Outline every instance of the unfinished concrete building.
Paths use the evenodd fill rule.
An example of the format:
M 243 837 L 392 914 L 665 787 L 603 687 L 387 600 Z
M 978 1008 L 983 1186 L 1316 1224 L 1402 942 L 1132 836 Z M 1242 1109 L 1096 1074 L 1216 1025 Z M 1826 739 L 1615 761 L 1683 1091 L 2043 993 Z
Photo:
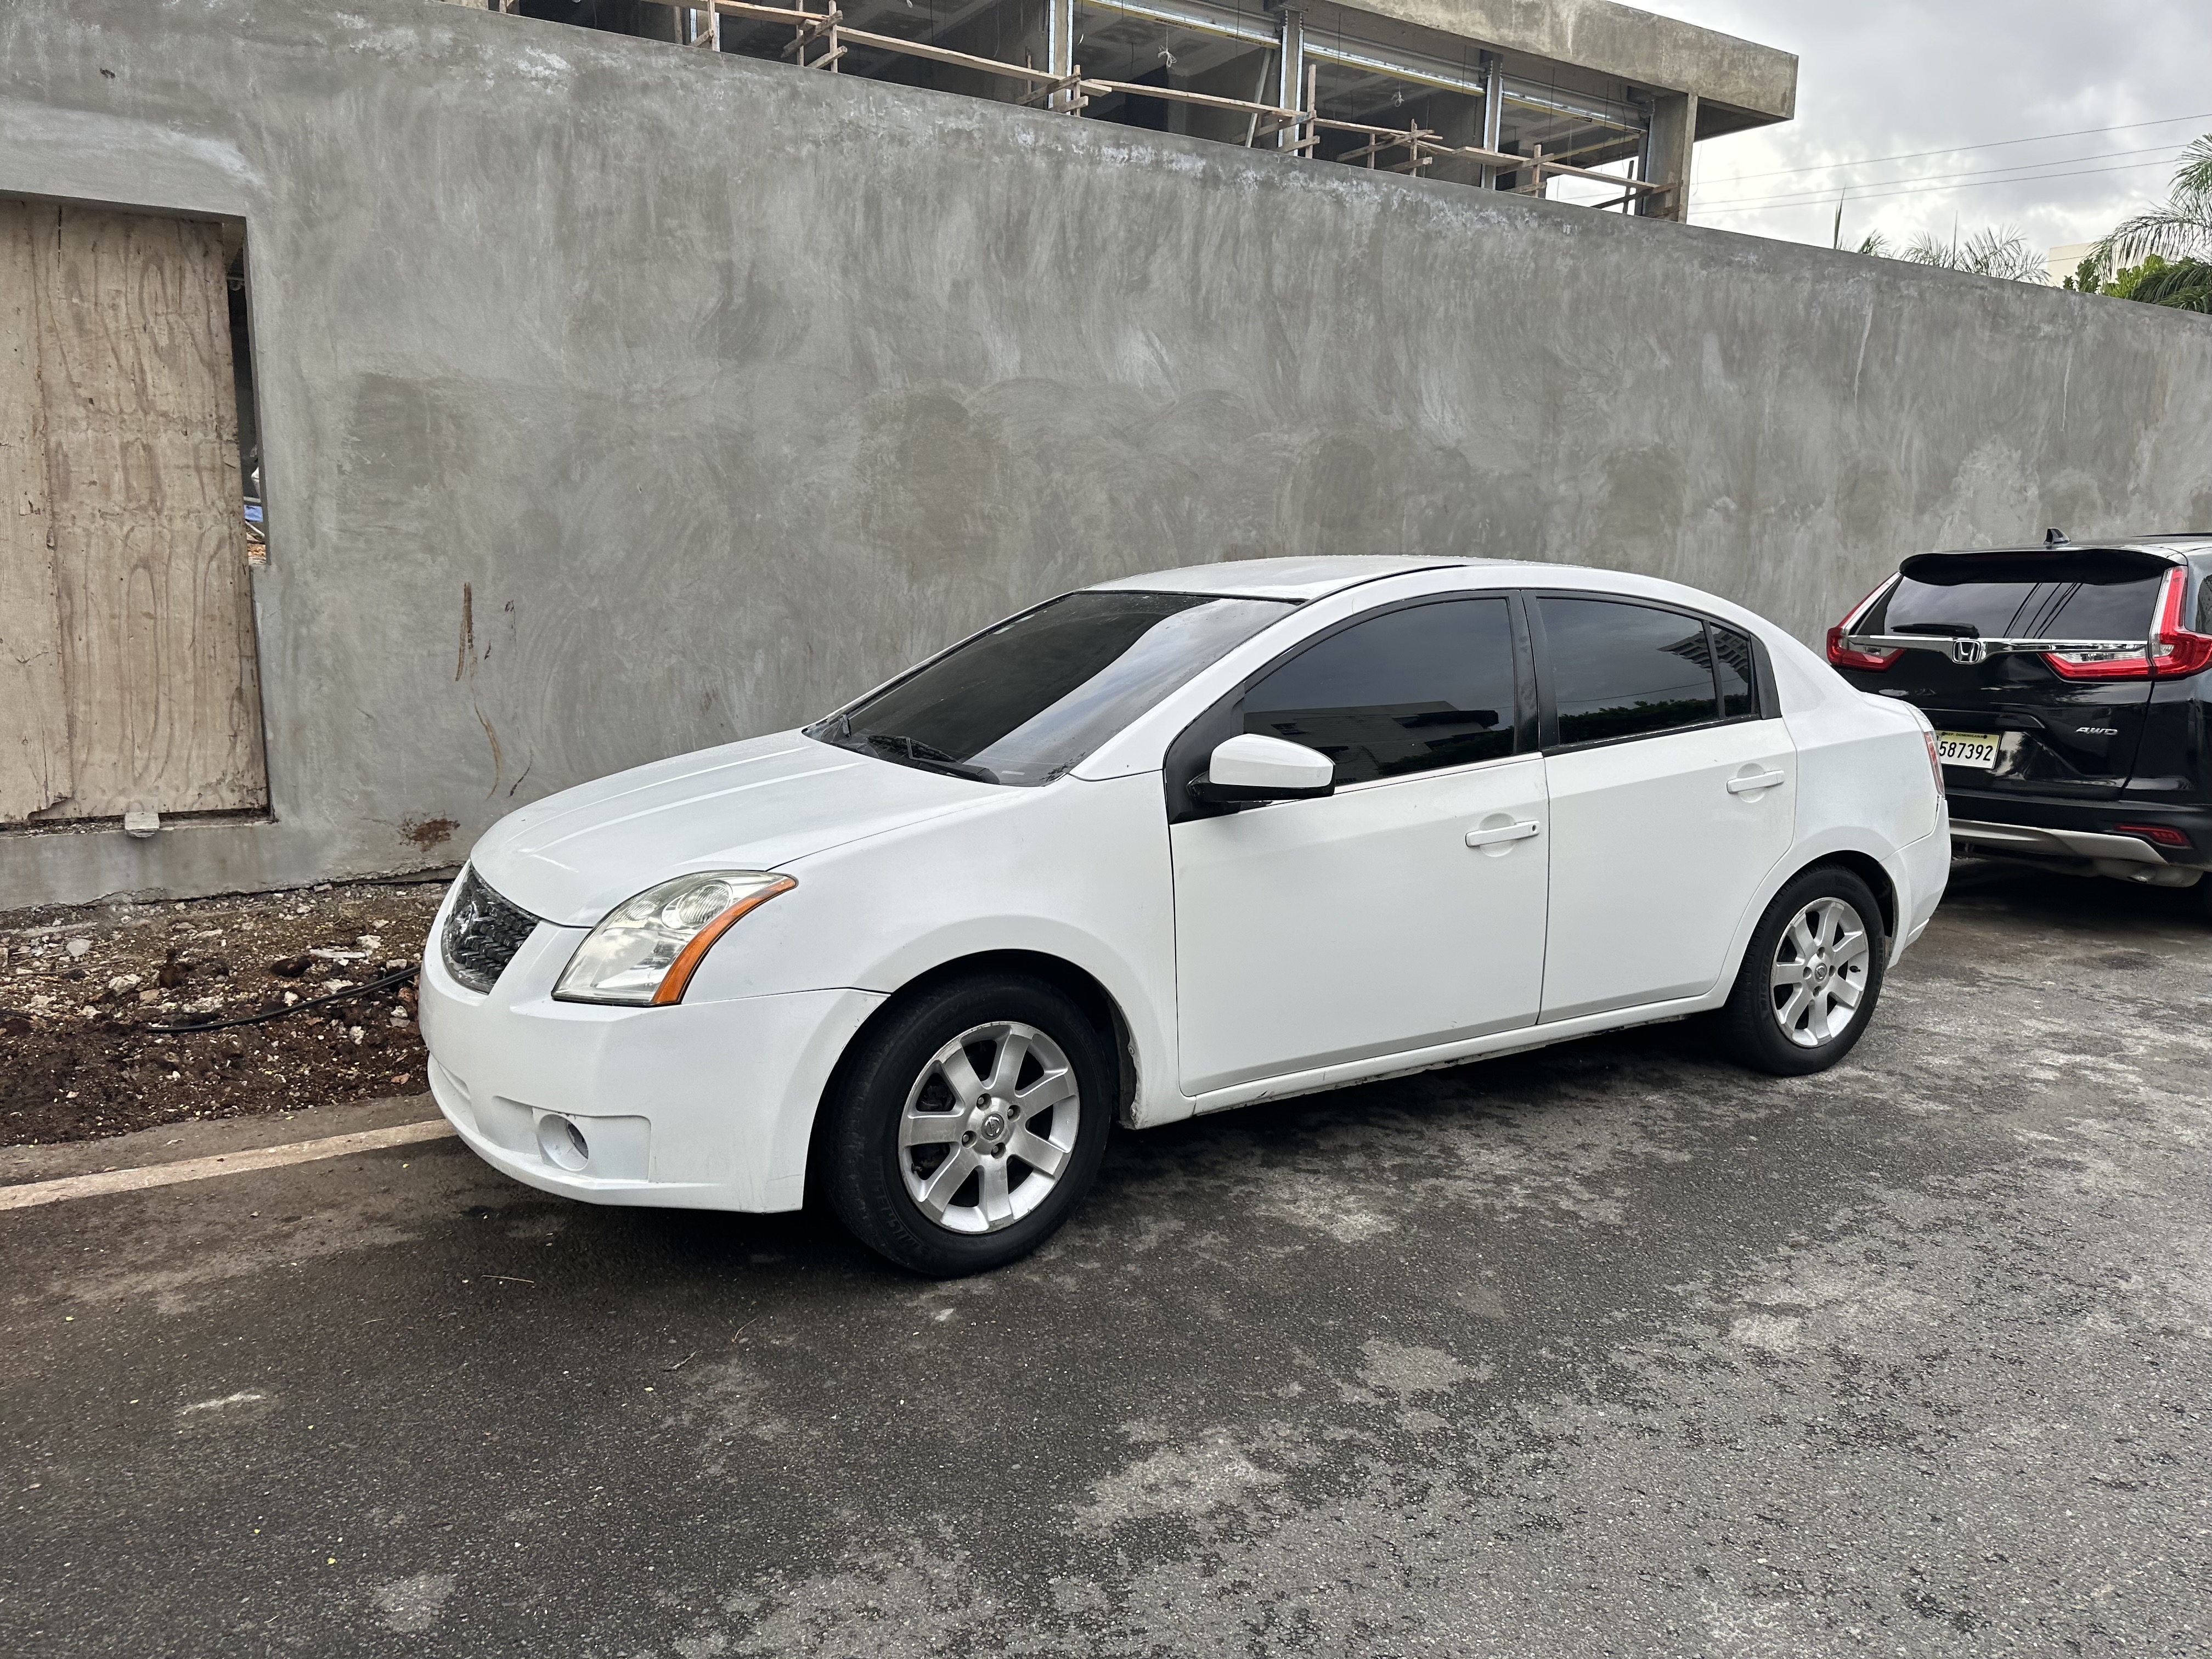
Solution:
M 1370 0 L 1360 6 L 1244 0 L 731 0 L 685 7 L 645 0 L 455 0 L 514 14 L 1065 112 L 1091 119 L 1540 197 L 1560 179 L 1580 181 L 1584 204 L 1664 218 L 1685 219 L 1695 142 L 1792 118 L 1797 62 L 1790 54 L 1603 0 Z

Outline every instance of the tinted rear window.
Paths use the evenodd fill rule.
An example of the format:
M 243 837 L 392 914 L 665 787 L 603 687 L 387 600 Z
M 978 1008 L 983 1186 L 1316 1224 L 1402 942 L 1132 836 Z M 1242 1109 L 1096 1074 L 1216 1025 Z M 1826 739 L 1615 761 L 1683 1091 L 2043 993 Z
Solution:
M 989 629 L 849 710 L 807 728 L 807 736 L 893 761 L 1010 785 L 1039 786 L 1060 776 L 1195 673 L 1293 609 L 1290 602 L 1169 593 L 1087 592 L 1064 596 Z
M 2008 581 L 1934 585 L 1905 577 L 1859 629 L 1863 632 L 1918 631 L 1962 634 L 1987 638 L 2142 639 L 2151 625 L 2159 579 L 2130 575 L 2120 580 L 2097 581 Z
M 1648 735 L 1712 721 L 1719 717 L 1715 661 L 1705 624 L 1698 618 L 1628 602 L 1545 597 L 1539 600 L 1560 743 L 1569 744 Z M 1735 690 L 1741 708 L 1750 710 L 1748 683 L 1740 682 Z M 1744 641 L 1739 659 L 1747 666 L 1750 646 Z
M 1751 718 L 1759 713 L 1755 650 L 1749 637 L 1716 623 L 1711 625 L 1716 669 L 1721 692 L 1723 719 Z

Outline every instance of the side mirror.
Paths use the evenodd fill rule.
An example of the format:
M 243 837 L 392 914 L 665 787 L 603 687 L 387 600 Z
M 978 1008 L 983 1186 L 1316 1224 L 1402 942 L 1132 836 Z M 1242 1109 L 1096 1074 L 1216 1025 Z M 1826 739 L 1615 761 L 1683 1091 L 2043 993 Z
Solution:
M 1223 805 L 1323 797 L 1333 793 L 1334 768 L 1328 757 L 1304 745 L 1261 734 L 1247 733 L 1228 738 L 1212 750 L 1206 775 L 1192 780 L 1189 787 L 1194 798 L 1204 803 Z

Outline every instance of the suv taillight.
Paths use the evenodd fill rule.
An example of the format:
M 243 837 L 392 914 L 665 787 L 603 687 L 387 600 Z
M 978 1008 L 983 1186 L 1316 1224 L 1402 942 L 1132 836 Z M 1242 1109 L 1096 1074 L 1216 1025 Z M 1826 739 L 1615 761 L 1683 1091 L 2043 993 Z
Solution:
M 2212 666 L 2212 636 L 2190 631 L 2180 626 L 2181 610 L 2186 593 L 2189 573 L 2186 568 L 2175 568 L 2163 578 L 2148 654 L 2081 652 L 2043 653 L 2045 663 L 2062 678 L 2075 680 L 2135 680 L 2189 676 Z
M 2191 631 L 2181 627 L 2182 607 L 2186 595 L 2188 568 L 2178 568 L 2167 574 L 2159 605 L 2157 629 L 2151 643 L 2152 672 L 2159 678 L 2178 678 L 2195 674 L 2212 665 L 2212 636 Z
M 1895 576 L 1886 579 L 1854 606 L 1838 623 L 1828 629 L 1826 636 L 1826 659 L 1835 667 L 1878 672 L 1888 669 L 1904 654 L 1901 648 L 1867 651 L 1849 648 L 1844 642 L 1854 625 L 1898 580 Z
M 1923 730 L 1923 738 L 1931 769 L 1934 777 L 1936 792 L 1939 800 L 1947 799 L 1947 794 L 1941 757 L 1934 732 L 1929 730 Z

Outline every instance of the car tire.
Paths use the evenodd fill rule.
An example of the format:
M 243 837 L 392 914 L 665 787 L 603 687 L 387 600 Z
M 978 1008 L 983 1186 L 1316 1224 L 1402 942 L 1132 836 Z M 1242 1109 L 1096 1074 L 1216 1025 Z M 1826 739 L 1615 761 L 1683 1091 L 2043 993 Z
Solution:
M 1786 1076 L 1811 1074 L 1830 1067 L 1849 1053 L 1866 1030 L 1879 999 L 1889 948 L 1881 909 L 1863 879 L 1839 866 L 1817 866 L 1792 878 L 1773 899 L 1753 932 L 1729 1000 L 1714 1017 L 1714 1032 L 1725 1053 L 1751 1069 Z
M 927 1277 L 952 1278 L 992 1270 L 1025 1256 L 1064 1224 L 1094 1180 L 1115 1118 L 1117 1069 L 1096 1025 L 1068 996 L 1042 978 L 1015 974 L 951 980 L 924 989 L 888 1007 L 841 1067 L 827 1098 L 822 1184 L 838 1217 L 860 1241 L 896 1264 Z

